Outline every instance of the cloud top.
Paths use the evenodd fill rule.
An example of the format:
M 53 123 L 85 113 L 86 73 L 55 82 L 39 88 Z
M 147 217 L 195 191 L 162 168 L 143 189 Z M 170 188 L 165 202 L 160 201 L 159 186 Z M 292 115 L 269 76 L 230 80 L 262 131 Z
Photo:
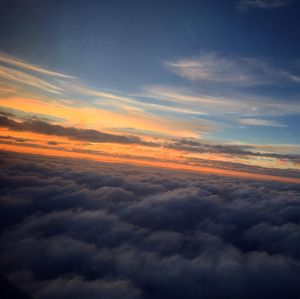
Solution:
M 31 155 L 13 155 L 1 152 L 0 194 L 1 216 L 0 255 L 1 269 L 15 284 L 30 292 L 36 298 L 131 298 L 255 298 L 299 298 L 300 255 L 298 250 L 299 236 L 299 202 L 300 190 L 298 185 L 250 181 L 233 178 L 227 178 L 121 165 L 73 161 L 68 159 L 48 158 Z

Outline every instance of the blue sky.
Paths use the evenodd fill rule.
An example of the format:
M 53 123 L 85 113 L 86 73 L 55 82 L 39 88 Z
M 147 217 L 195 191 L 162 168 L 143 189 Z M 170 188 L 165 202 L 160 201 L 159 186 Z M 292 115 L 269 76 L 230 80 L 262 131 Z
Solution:
M 2 3 L 0 23 L 0 48 L 2 53 L 43 68 L 76 77 L 81 84 L 91 89 L 133 99 L 128 105 L 133 109 L 143 107 L 146 114 L 152 114 L 162 119 L 171 117 L 193 123 L 201 121 L 211 128 L 203 131 L 201 126 L 193 132 L 202 139 L 236 143 L 293 145 L 300 143 L 299 131 L 300 117 L 300 29 L 299 22 L 300 2 L 295 0 L 170 1 L 67 1 L 9 0 Z M 70 98 L 79 98 L 88 105 L 112 110 L 117 109 L 109 100 L 95 103 L 95 95 L 78 95 L 78 90 L 68 90 Z

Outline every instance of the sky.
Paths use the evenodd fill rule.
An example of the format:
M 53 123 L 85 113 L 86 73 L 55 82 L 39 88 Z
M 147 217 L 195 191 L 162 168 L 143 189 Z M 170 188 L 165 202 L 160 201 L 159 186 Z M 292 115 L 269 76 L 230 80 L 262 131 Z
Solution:
M 270 180 L 270 175 L 299 178 L 300 154 L 300 31 L 299 20 L 300 2 L 295 0 L 161 1 L 130 1 L 4 0 L 1 7 L 0 28 L 0 148 L 7 151 L 20 152 L 117 162 L 225 174 L 244 175 L 251 172 Z
M 26 299 L 200 299 L 299 299 L 300 250 L 300 0 L 151 0 L 71 0 L 1 0 L 0 23 L 0 297 Z

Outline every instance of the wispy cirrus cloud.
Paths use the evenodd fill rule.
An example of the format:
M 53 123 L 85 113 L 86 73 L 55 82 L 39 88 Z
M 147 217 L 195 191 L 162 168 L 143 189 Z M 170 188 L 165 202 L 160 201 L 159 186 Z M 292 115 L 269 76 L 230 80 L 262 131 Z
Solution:
M 199 57 L 184 58 L 173 61 L 169 61 L 164 64 L 172 71 L 178 75 L 189 80 L 198 81 L 203 81 L 225 83 L 229 83 L 237 85 L 254 85 L 258 83 L 257 78 L 253 77 L 249 70 L 249 66 L 244 61 L 240 61 L 228 59 L 220 56 L 214 53 L 209 53 L 198 56 Z
M 110 91 L 91 87 L 84 84 L 76 77 L 60 73 L 54 72 L 0 52 L 0 96 L 5 97 L 10 97 L 14 96 L 34 98 L 44 98 L 45 100 L 60 103 L 68 103 L 71 105 L 77 105 L 89 107 L 96 107 L 111 110 L 118 110 L 126 112 L 157 115 L 164 111 L 179 116 L 184 114 L 201 115 L 201 112 L 181 107 L 172 106 L 170 103 L 155 103 L 142 101 L 138 98 L 124 92 Z M 35 88 L 30 90 L 28 87 Z
M 270 9 L 275 9 L 286 6 L 292 3 L 295 0 L 240 0 L 237 4 L 237 9 L 240 10 L 247 10 L 252 8 L 263 9 L 265 10 Z
M 29 63 L 26 61 L 22 60 L 10 55 L 0 52 L 0 63 L 4 63 L 13 66 L 27 70 L 39 73 L 44 75 L 62 78 L 65 78 L 74 79 L 75 77 L 68 75 L 52 71 L 49 70 L 39 66 Z
M 243 57 L 226 57 L 212 52 L 208 52 L 194 57 L 183 58 L 165 62 L 165 66 L 176 74 L 186 79 L 194 81 L 202 81 L 208 83 L 213 83 L 224 84 L 232 86 L 248 86 L 271 85 L 281 83 L 282 80 L 293 83 L 300 83 L 300 74 L 292 72 L 287 69 L 281 68 L 274 65 L 267 61 L 255 58 Z
M 3 80 L 10 82 L 18 83 L 33 87 L 45 91 L 56 94 L 60 94 L 62 93 L 62 89 L 58 86 L 51 83 L 34 75 L 29 74 L 18 70 L 3 66 L 0 65 L 0 78 Z
M 24 94 L 24 90 L 28 92 L 28 87 L 38 89 L 42 92 L 45 92 L 57 95 L 63 95 L 64 89 L 60 84 L 59 80 L 76 80 L 75 77 L 46 69 L 10 55 L 0 52 L 0 81 L 1 79 L 0 92 L 2 94 L 15 94 L 17 93 Z
M 242 118 L 238 120 L 240 124 L 246 125 L 249 126 L 262 126 L 279 127 L 286 127 L 286 125 L 282 124 L 282 123 L 270 120 L 263 119 L 251 118 Z
M 199 111 L 204 114 L 218 116 L 231 115 L 231 117 L 243 117 L 272 116 L 300 113 L 300 108 L 297 101 L 287 101 L 283 103 L 281 99 L 270 97 L 255 95 L 245 95 L 239 92 L 235 92 L 233 91 L 228 95 L 223 96 L 219 94 L 212 95 L 214 94 L 205 93 L 194 88 L 183 88 L 171 86 L 148 86 L 140 96 L 168 101 L 180 107 L 185 107 L 191 110 Z
M 300 112 L 299 107 L 295 101 L 287 101 L 283 103 L 275 98 L 253 95 L 246 95 L 231 88 L 232 92 L 223 95 L 219 92 L 212 93 L 209 89 L 205 92 L 200 89 L 191 87 L 157 86 L 139 87 L 140 91 L 129 93 L 110 91 L 91 87 L 81 83 L 79 79 L 66 75 L 53 72 L 38 68 L 37 72 L 42 72 L 44 76 L 36 76 L 21 70 L 17 70 L 12 67 L 0 66 L 0 74 L 6 82 L 0 90 L 4 96 L 10 93 L 15 96 L 24 97 L 28 91 L 21 85 L 28 85 L 55 94 L 48 96 L 51 101 L 92 108 L 130 113 L 136 117 L 152 118 L 156 122 L 165 122 L 162 117 L 170 119 L 174 118 L 180 124 L 179 118 L 185 119 L 190 116 L 189 122 L 199 122 L 201 116 L 218 115 L 234 115 L 240 118 L 246 117 L 259 118 L 264 115 L 279 115 Z M 214 53 L 210 53 L 194 58 L 185 58 L 175 61 L 166 63 L 167 67 L 185 78 L 195 81 L 202 81 L 214 84 L 218 83 L 233 86 L 254 86 L 263 82 L 271 84 L 273 79 L 280 77 L 293 82 L 298 82 L 298 76 L 287 71 L 279 70 L 274 76 L 274 68 L 267 63 L 255 59 L 245 58 L 230 59 Z M 36 70 L 31 63 L 21 62 L 16 58 L 11 57 L 4 59 L 2 54 L 2 60 L 11 61 L 16 64 L 20 63 L 25 69 Z M 56 81 L 51 80 L 53 76 L 57 77 Z M 35 96 L 40 98 L 39 93 Z M 204 124 L 205 129 L 208 124 Z
M 200 111 L 196 111 L 188 108 L 172 106 L 169 102 L 151 102 L 143 101 L 135 94 L 130 94 L 104 91 L 95 89 L 81 84 L 75 81 L 70 81 L 62 83 L 67 90 L 78 93 L 79 95 L 88 96 L 96 106 L 110 103 L 109 104 L 115 107 L 118 107 L 122 109 L 144 113 L 167 112 L 181 114 L 202 115 L 207 114 Z
M 110 91 L 97 88 L 93 88 L 84 84 L 78 79 L 72 76 L 62 74 L 50 71 L 10 56 L 2 54 L 0 61 L 0 98 L 1 104 L 7 108 L 19 109 L 26 112 L 43 113 L 47 112 L 55 117 L 63 118 L 69 122 L 69 125 L 81 126 L 83 123 L 87 128 L 94 129 L 105 129 L 105 131 L 116 131 L 118 127 L 124 132 L 123 127 L 130 127 L 137 131 L 147 130 L 152 131 L 155 135 L 164 134 L 186 134 L 190 136 L 195 136 L 195 129 L 200 135 L 203 130 L 206 131 L 208 127 L 207 121 L 202 121 L 199 119 L 194 119 L 190 121 L 179 119 L 184 115 L 201 115 L 201 112 L 182 107 L 178 107 L 169 102 L 168 103 L 150 102 L 143 101 L 124 92 Z M 175 124 L 179 125 L 181 129 L 176 129 Z M 160 115 L 168 113 L 164 118 Z
M 204 114 L 216 117 L 226 117 L 231 116 L 231 120 L 237 124 L 242 124 L 246 126 L 258 126 L 285 127 L 285 124 L 279 122 L 275 119 L 269 119 L 268 117 L 300 113 L 299 103 L 297 91 L 299 89 L 300 75 L 300 70 L 297 66 L 293 66 L 291 62 L 282 62 L 274 63 L 257 58 L 241 57 L 230 57 L 212 52 L 208 52 L 197 56 L 183 58 L 165 62 L 165 66 L 170 70 L 179 76 L 187 80 L 187 84 L 182 84 L 182 87 L 166 86 L 152 86 L 145 89 L 146 96 L 172 102 L 179 106 L 184 106 L 189 109 L 202 112 Z M 291 94 L 283 100 L 280 95 L 273 92 L 272 88 L 286 88 L 293 85 L 293 94 Z M 268 92 L 261 93 L 257 92 L 260 89 Z

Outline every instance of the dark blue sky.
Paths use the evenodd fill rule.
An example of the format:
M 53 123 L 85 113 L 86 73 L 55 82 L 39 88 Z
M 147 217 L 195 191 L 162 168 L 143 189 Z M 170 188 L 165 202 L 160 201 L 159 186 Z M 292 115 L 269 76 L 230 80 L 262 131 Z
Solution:
M 172 80 L 171 76 L 163 72 L 158 74 L 161 60 L 167 60 L 171 58 L 194 55 L 201 51 L 216 51 L 224 54 L 259 57 L 278 60 L 298 59 L 300 48 L 299 3 L 293 3 L 287 7 L 269 10 L 254 9 L 240 12 L 236 10 L 237 1 L 93 1 L 46 1 L 11 1 L 4 1 L 1 10 L 1 48 L 5 51 L 29 60 L 85 78 L 89 81 L 104 85 L 108 84 L 118 88 L 120 83 L 131 89 L 137 83 L 157 83 L 160 79 Z

